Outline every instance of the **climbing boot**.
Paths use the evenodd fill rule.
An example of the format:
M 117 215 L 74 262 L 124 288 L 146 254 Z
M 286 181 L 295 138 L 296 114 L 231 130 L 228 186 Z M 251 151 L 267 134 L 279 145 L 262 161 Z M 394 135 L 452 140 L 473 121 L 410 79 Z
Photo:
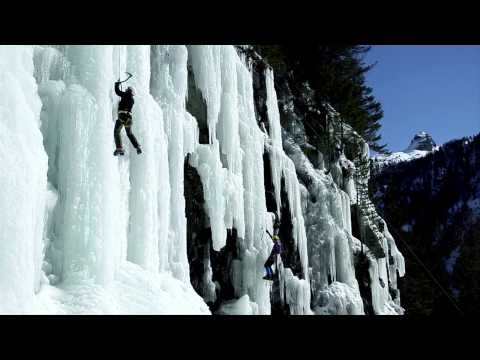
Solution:
M 116 149 L 113 154 L 115 156 L 119 155 L 123 155 L 125 154 L 123 149 Z
M 137 153 L 137 154 L 141 154 L 142 152 L 141 148 L 140 147 L 139 145 L 136 149 Z

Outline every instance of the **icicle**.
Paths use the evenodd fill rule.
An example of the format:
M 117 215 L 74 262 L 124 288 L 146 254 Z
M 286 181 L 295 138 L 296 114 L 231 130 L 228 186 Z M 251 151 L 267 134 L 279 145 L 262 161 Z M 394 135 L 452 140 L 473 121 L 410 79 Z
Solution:
M 130 172 L 131 188 L 129 201 L 130 205 L 130 222 L 128 240 L 128 260 L 140 265 L 146 269 L 155 272 L 160 269 L 159 246 L 167 242 L 169 217 L 170 211 L 164 205 L 170 194 L 167 149 L 167 141 L 164 133 L 163 122 L 163 112 L 150 94 L 150 46 L 128 46 L 127 70 L 135 75 L 128 84 L 135 88 L 135 105 L 133 109 L 134 127 L 135 134 L 142 147 L 143 153 L 138 157 L 130 146 Z
M 152 47 L 152 70 L 151 91 L 156 100 L 162 106 L 165 120 L 164 125 L 166 135 L 168 139 L 168 162 L 170 177 L 170 200 L 163 199 L 159 211 L 169 211 L 165 204 L 170 204 L 170 236 L 164 245 L 160 246 L 161 268 L 171 270 L 178 279 L 189 282 L 189 269 L 186 251 L 186 228 L 183 167 L 184 169 L 185 154 L 194 152 L 198 144 L 198 127 L 195 119 L 185 110 L 185 102 L 187 95 L 187 81 L 188 77 L 187 66 L 188 53 L 186 47 L 182 45 L 157 45 Z

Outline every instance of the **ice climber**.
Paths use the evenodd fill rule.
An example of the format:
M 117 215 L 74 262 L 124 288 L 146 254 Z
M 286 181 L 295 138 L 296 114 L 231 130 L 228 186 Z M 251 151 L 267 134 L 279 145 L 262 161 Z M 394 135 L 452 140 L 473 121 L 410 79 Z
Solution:
M 138 155 L 142 153 L 141 148 L 131 130 L 132 124 L 132 108 L 134 104 L 134 91 L 132 87 L 128 87 L 125 92 L 120 90 L 120 78 L 115 84 L 115 92 L 121 99 L 118 106 L 118 118 L 116 121 L 114 131 L 114 138 L 116 146 L 116 149 L 113 156 L 124 155 L 124 151 L 122 147 L 122 142 L 120 132 L 123 126 L 125 127 L 126 133 L 132 144 L 136 150 Z
M 264 265 L 264 266 L 266 270 L 266 274 L 263 278 L 263 279 L 268 280 L 273 280 L 273 271 L 271 267 L 275 262 L 275 260 L 276 256 L 281 254 L 283 250 L 282 249 L 282 245 L 281 245 L 279 237 L 277 235 L 273 235 L 272 237 L 271 235 L 272 240 L 274 243 L 272 250 L 267 260 Z

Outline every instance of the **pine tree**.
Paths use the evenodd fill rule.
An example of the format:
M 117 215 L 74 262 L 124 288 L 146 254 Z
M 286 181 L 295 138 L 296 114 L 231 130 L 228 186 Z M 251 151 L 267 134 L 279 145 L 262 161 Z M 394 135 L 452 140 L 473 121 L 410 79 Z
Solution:
M 373 89 L 366 85 L 365 74 L 373 68 L 376 64 L 366 65 L 363 60 L 363 56 L 370 50 L 370 46 L 352 45 L 313 45 L 261 45 L 256 47 L 257 51 L 272 65 L 277 75 L 282 76 L 287 72 L 292 71 L 295 79 L 301 82 L 306 81 L 315 92 L 316 102 L 320 104 L 325 101 L 329 102 L 341 115 L 344 121 L 352 126 L 369 144 L 372 149 L 378 152 L 386 152 L 386 145 L 380 143 L 381 137 L 379 133 L 381 126 L 380 121 L 383 117 L 382 105 L 373 97 Z M 309 117 L 303 121 L 309 121 L 311 126 L 315 127 L 318 132 L 322 131 L 321 120 Z

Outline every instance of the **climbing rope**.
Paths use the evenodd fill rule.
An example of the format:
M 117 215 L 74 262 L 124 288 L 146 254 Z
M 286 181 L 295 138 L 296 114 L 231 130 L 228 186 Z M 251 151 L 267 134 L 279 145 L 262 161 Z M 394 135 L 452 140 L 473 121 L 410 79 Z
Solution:
M 121 81 L 120 80 L 121 73 L 120 70 L 121 65 L 120 52 L 120 48 L 118 51 L 118 80 L 120 83 L 121 84 L 129 80 L 133 75 L 131 73 L 127 72 L 124 72 L 127 74 L 127 78 L 125 80 Z
M 457 303 L 448 293 L 445 289 L 440 283 L 434 276 L 432 273 L 416 254 L 408 245 L 399 235 L 397 231 L 391 226 L 390 225 L 390 230 L 393 231 L 396 238 L 400 240 L 402 243 L 413 256 L 425 271 L 427 274 L 431 279 L 443 293 L 451 303 L 458 312 L 463 316 L 464 314 L 462 310 L 460 308 Z
M 120 45 L 118 48 L 118 79 L 120 79 Z

